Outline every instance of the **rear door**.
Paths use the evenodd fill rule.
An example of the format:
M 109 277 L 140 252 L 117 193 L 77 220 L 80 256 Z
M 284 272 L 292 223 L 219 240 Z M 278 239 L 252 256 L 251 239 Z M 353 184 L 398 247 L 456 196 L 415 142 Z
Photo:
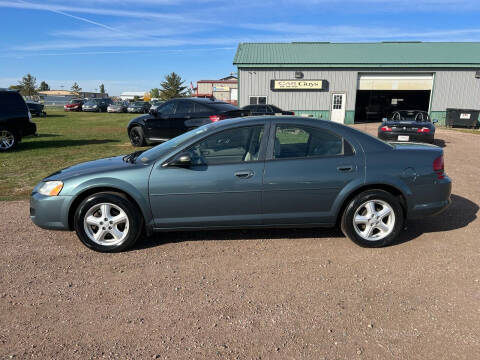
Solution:
M 195 117 L 195 109 L 193 101 L 183 100 L 179 100 L 176 107 L 175 114 L 172 115 L 170 123 L 171 125 L 171 138 L 175 137 L 187 131 L 188 129 L 186 122 L 194 117 Z
M 348 140 L 326 128 L 321 127 L 276 121 L 270 132 L 270 142 L 265 165 L 263 202 L 264 221 L 266 225 L 285 224 L 324 224 L 334 222 L 334 215 L 332 209 L 335 200 L 344 187 L 363 174 L 362 165 L 363 154 L 360 149 L 356 150 Z

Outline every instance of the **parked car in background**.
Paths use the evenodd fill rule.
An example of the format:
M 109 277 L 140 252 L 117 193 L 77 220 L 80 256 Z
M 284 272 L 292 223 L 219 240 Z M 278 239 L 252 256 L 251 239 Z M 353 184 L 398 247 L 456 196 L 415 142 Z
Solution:
M 112 113 L 123 113 L 127 111 L 127 108 L 128 104 L 124 102 L 115 102 L 113 103 L 108 105 L 107 110 L 107 112 Z
M 143 101 L 135 101 L 137 102 L 133 102 L 128 105 L 127 110 L 130 113 L 145 113 L 145 114 L 149 112 L 151 106 L 150 103 Z
M 64 110 L 67 111 L 82 111 L 82 107 L 85 102 L 85 100 L 83 99 L 71 99 L 68 104 L 64 105 Z
M 435 129 L 434 123 L 438 122 L 438 120 L 434 120 L 432 122 L 427 112 L 418 110 L 401 110 L 399 111 L 395 111 L 390 118 L 384 118 L 382 123 L 378 129 L 378 137 L 383 140 L 388 141 L 413 141 L 434 143 Z
M 152 100 L 154 101 L 150 101 L 150 105 L 151 104 L 150 110 L 154 110 L 158 109 L 158 107 L 165 103 L 165 101 L 159 100 Z
M 26 101 L 27 106 L 31 114 L 39 117 L 41 116 L 43 117 L 47 115 L 45 110 L 44 109 L 44 104 L 33 101 Z
M 0 152 L 12 150 L 16 147 L 23 137 L 30 135 L 35 135 L 37 130 L 35 123 L 31 121 L 31 114 L 26 103 L 22 97 L 18 92 L 5 89 L 0 89 Z
M 128 126 L 128 135 L 133 146 L 144 146 L 149 142 L 161 142 L 175 137 L 191 129 L 213 122 L 215 122 L 229 118 L 248 116 L 249 110 L 241 110 L 234 106 L 224 102 L 201 98 L 181 98 L 168 101 L 156 109 L 152 109 L 149 115 L 141 116 L 131 120 Z
M 253 116 L 272 115 L 295 115 L 295 113 L 291 111 L 285 111 L 281 109 L 274 105 L 264 104 L 260 104 L 256 105 L 248 105 L 243 107 L 242 109 L 247 110 L 249 110 L 251 115 Z
M 89 100 L 83 104 L 82 109 L 84 111 L 105 112 L 107 111 L 108 105 L 112 103 L 112 99 L 91 99 Z
M 145 151 L 76 165 L 59 171 L 42 180 L 33 190 L 30 205 L 30 217 L 35 224 L 43 228 L 75 231 L 85 246 L 98 251 L 108 252 L 125 250 L 134 244 L 142 233 L 150 234 L 160 231 L 272 227 L 332 227 L 338 224 L 345 235 L 360 246 L 377 247 L 392 244 L 404 228 L 405 221 L 439 213 L 450 204 L 451 181 L 444 171 L 442 147 L 408 143 L 391 145 L 350 127 L 329 121 L 284 116 L 243 118 L 211 123 Z M 414 169 L 415 179 L 404 169 Z

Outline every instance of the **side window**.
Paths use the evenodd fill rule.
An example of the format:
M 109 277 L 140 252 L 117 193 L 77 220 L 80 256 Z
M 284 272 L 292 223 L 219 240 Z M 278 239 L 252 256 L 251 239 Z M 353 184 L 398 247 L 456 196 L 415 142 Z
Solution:
M 344 138 L 332 132 L 320 128 L 291 125 L 278 125 L 276 128 L 276 134 L 274 148 L 274 159 L 330 156 L 344 156 L 353 155 L 353 148 Z
M 183 114 L 187 114 L 195 112 L 194 111 L 194 105 L 192 102 L 188 101 L 180 101 L 177 105 L 176 113 L 179 114 L 179 113 Z
M 198 103 L 194 103 L 194 112 L 197 113 L 211 112 L 211 109 L 203 105 Z
M 193 164 L 198 165 L 217 165 L 221 164 L 246 162 L 258 160 L 261 140 L 262 139 L 264 126 L 253 126 L 226 130 L 210 136 L 193 146 L 188 150 L 191 155 Z
M 166 103 L 158 109 L 158 112 L 162 114 L 163 115 L 170 115 L 174 113 L 175 106 L 175 102 L 171 101 L 173 102 L 170 102 Z

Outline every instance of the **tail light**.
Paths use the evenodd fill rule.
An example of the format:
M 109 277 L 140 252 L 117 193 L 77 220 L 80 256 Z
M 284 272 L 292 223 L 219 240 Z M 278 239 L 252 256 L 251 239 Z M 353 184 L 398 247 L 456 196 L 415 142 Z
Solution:
M 391 132 L 392 130 L 392 128 L 388 126 L 382 126 L 381 129 L 381 131 L 387 132 Z
M 444 179 L 445 175 L 444 170 L 444 158 L 442 154 L 441 156 L 440 156 L 434 160 L 433 165 L 433 169 L 434 171 L 437 175 L 438 179 Z
M 295 112 L 292 112 L 292 115 L 295 115 Z
M 226 119 L 227 117 L 224 115 L 212 115 L 210 116 L 209 117 L 210 121 L 215 122 Z
M 430 131 L 431 130 L 427 127 L 424 127 L 417 129 L 417 132 L 420 133 L 429 133 Z

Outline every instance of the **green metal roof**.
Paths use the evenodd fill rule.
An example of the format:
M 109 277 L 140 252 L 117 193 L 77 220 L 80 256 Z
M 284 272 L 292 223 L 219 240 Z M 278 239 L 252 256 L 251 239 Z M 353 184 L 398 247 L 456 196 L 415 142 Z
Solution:
M 444 67 L 480 67 L 480 42 L 392 42 L 370 43 L 335 43 L 313 42 L 294 42 L 292 43 L 240 43 L 237 50 L 233 63 L 239 67 L 296 67 L 300 66 L 313 67 Z

